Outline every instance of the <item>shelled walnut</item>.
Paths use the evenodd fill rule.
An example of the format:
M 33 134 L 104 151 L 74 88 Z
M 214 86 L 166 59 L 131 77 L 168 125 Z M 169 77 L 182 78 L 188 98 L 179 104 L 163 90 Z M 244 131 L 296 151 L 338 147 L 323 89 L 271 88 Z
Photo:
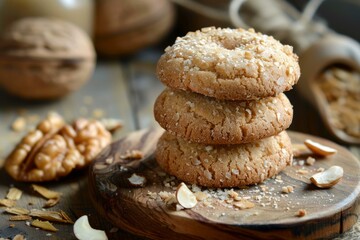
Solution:
M 72 125 L 66 124 L 62 117 L 57 114 L 51 114 L 39 123 L 35 130 L 30 131 L 21 141 L 7 158 L 5 164 L 5 169 L 15 180 L 36 182 L 49 181 L 54 180 L 67 175 L 74 169 L 81 168 L 89 164 L 102 149 L 111 142 L 111 135 L 100 122 L 95 120 L 79 119 L 75 120 Z

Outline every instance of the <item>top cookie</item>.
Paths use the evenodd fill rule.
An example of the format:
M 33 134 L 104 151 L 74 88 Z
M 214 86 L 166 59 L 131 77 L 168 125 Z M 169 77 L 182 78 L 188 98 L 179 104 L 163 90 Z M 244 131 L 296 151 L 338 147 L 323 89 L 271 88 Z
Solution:
M 166 85 L 173 88 L 196 92 L 208 96 L 220 99 L 229 100 L 251 100 L 270 96 L 274 96 L 280 93 L 291 89 L 293 85 L 297 83 L 300 73 L 297 55 L 293 53 L 292 47 L 287 45 L 283 45 L 272 37 L 260 33 L 256 33 L 253 29 L 246 30 L 239 28 L 240 29 L 218 28 L 210 27 L 201 29 L 202 31 L 190 32 L 183 37 L 177 39 L 174 45 L 166 48 L 157 65 L 157 74 L 160 80 Z

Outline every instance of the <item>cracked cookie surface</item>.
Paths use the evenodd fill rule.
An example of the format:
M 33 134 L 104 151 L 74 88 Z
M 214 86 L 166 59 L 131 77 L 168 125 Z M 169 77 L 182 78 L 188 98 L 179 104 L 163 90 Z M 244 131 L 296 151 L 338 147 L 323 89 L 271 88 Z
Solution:
M 159 140 L 156 152 L 156 159 L 161 168 L 171 175 L 175 176 L 179 179 L 188 183 L 201 185 L 207 187 L 237 187 L 259 183 L 277 174 L 288 165 L 290 165 L 292 160 L 292 148 L 290 140 L 286 132 L 284 131 L 277 135 L 263 139 L 257 142 L 238 145 L 208 145 L 188 142 L 169 133 L 165 132 Z
M 272 96 L 291 89 L 293 85 L 297 83 L 300 73 L 297 55 L 293 53 L 292 47 L 287 45 L 283 45 L 272 37 L 260 33 L 256 33 L 253 29 L 245 30 L 240 28 L 238 29 L 220 28 L 208 27 L 195 32 L 190 32 L 183 37 L 179 37 L 172 46 L 166 48 L 164 53 L 158 62 L 157 71 L 158 78 L 166 85 L 172 88 L 195 92 L 208 96 L 220 99 L 235 100 L 249 100 Z
M 258 100 L 244 101 L 231 101 L 219 100 L 199 94 L 179 90 L 165 89 L 156 100 L 154 108 L 154 115 L 157 122 L 166 130 L 177 136 L 193 142 L 208 144 L 237 144 L 256 141 L 263 138 L 275 135 L 288 128 L 292 122 L 293 112 L 292 106 L 287 97 L 282 93 L 274 97 L 269 97 Z

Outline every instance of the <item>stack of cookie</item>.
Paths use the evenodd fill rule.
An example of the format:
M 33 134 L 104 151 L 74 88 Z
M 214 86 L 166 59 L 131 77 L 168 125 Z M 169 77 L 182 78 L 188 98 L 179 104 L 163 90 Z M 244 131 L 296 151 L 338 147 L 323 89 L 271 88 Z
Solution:
M 253 30 L 211 28 L 189 33 L 185 36 L 177 39 L 174 45 L 167 48 L 158 63 L 157 72 L 159 78 L 168 88 L 163 91 L 157 99 L 154 108 L 155 118 L 166 131 L 159 140 L 156 155 L 157 162 L 168 173 L 187 183 L 210 187 L 235 187 L 258 183 L 277 174 L 292 162 L 292 151 L 290 139 L 285 131 L 291 124 L 293 115 L 292 105 L 283 92 L 291 89 L 298 80 L 300 73 L 297 57 L 290 46 L 283 45 L 272 37 L 258 33 Z

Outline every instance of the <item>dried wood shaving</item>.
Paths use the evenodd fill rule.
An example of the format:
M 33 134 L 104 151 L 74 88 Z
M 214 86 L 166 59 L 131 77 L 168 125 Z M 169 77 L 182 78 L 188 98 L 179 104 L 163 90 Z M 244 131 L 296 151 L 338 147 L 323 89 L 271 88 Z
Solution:
M 247 200 L 242 199 L 241 201 L 238 201 L 232 204 L 237 208 L 242 209 L 249 209 L 254 207 L 255 205 L 255 204 Z
M 64 211 L 60 210 L 60 214 L 62 215 L 63 219 L 64 219 L 68 222 L 66 223 L 74 224 L 73 220 L 67 215 Z
M 55 232 L 59 230 L 57 229 L 48 221 L 42 221 L 37 219 L 31 222 L 31 224 L 32 226 L 40 228 L 44 230 L 52 231 Z
M 30 213 L 31 212 L 27 209 L 22 208 L 18 207 L 9 207 L 11 208 L 7 208 L 6 207 L 5 212 L 16 215 L 26 215 Z
M 45 208 L 49 208 L 54 206 L 58 203 L 59 203 L 60 198 L 54 198 L 52 199 L 48 199 L 43 206 Z
M 12 221 L 17 221 L 30 220 L 32 219 L 31 216 L 27 215 L 12 215 L 14 216 L 10 216 L 9 220 Z
M 15 240 L 25 240 L 27 239 L 23 236 L 24 235 L 18 234 L 12 239 Z
M 17 203 L 13 200 L 9 199 L 0 199 L 0 206 L 10 207 L 14 207 L 16 204 Z
M 41 219 L 55 222 L 68 223 L 69 223 L 69 221 L 63 217 L 63 216 L 60 212 L 52 211 L 47 211 L 35 209 L 32 209 L 29 214 L 29 215 L 33 217 L 37 217 Z
M 44 187 L 38 185 L 32 184 L 32 188 L 42 196 L 45 198 L 49 199 L 53 199 L 60 198 L 61 194 L 61 193 L 50 190 Z
M 22 191 L 17 188 L 13 187 L 11 188 L 10 188 L 8 193 L 6 197 L 6 198 L 12 200 L 18 200 L 20 199 L 22 195 Z

